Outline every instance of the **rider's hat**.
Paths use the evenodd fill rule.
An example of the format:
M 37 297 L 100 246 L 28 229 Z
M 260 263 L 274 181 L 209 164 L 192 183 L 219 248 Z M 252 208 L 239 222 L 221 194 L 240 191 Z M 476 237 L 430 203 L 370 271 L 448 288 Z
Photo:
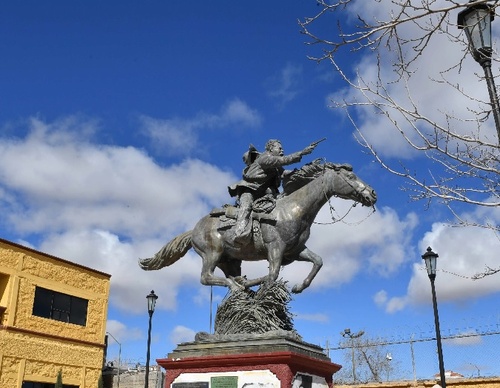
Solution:
M 249 147 L 248 151 L 246 151 L 243 155 L 243 160 L 244 162 L 247 166 L 253 163 L 259 154 L 260 154 L 253 144 L 250 144 Z

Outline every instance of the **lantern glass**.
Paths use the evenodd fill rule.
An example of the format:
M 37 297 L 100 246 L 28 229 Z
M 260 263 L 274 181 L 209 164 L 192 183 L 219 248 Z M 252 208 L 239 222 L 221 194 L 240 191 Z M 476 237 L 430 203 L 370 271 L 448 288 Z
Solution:
M 158 297 L 154 292 L 155 291 L 151 291 L 151 293 L 147 296 L 148 310 L 149 313 L 153 313 L 155 309 L 156 299 L 157 301 Z
M 493 19 L 493 15 L 490 6 L 486 4 L 478 4 L 480 5 L 470 6 L 458 14 L 458 27 L 465 29 L 468 41 L 475 58 L 477 59 L 481 59 L 481 57 L 490 57 L 492 48 L 491 37 L 491 20 Z
M 434 253 L 430 247 L 429 248 L 428 246 L 427 251 L 423 256 L 422 254 L 422 258 L 425 262 L 426 267 L 427 271 L 429 277 L 435 277 L 436 275 L 437 262 L 438 254 Z

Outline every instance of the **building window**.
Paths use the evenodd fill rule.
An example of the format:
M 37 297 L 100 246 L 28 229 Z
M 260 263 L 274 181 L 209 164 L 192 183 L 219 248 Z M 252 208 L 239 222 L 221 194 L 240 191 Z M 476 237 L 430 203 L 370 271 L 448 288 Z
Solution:
M 9 280 L 9 275 L 2 273 L 0 273 L 0 326 L 3 322 L 4 316 L 6 309 L 8 297 L 7 293 Z
M 40 287 L 36 287 L 33 309 L 33 315 L 37 316 L 80 325 L 85 326 L 87 314 L 88 300 L 83 299 Z
M 23 388 L 54 388 L 55 386 L 55 384 L 49 383 L 44 383 L 34 382 L 24 381 L 22 387 Z M 63 388 L 79 388 L 79 386 L 63 384 Z

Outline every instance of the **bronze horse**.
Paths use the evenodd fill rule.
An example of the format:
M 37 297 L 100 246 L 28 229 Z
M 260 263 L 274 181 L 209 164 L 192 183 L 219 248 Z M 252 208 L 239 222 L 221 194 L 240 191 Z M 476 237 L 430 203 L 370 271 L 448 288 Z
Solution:
M 305 244 L 309 237 L 311 225 L 322 206 L 333 196 L 358 202 L 365 206 L 373 206 L 377 199 L 375 191 L 355 175 L 350 168 L 339 167 L 331 163 L 316 164 L 313 169 L 309 169 L 308 175 L 288 193 L 286 185 L 284 195 L 277 199 L 273 210 L 259 221 L 254 220 L 252 241 L 244 246 L 235 245 L 232 240 L 233 227 L 221 225 L 219 217 L 208 215 L 201 219 L 192 230 L 178 236 L 164 246 L 153 258 L 139 259 L 139 264 L 143 270 L 156 270 L 172 264 L 185 255 L 192 247 L 202 259 L 201 283 L 205 285 L 227 286 L 233 290 L 250 287 L 264 283 L 270 284 L 278 278 L 281 266 L 297 261 L 311 262 L 313 267 L 302 283 L 293 286 L 292 292 L 299 293 L 309 286 L 322 266 L 322 258 L 307 248 Z M 267 260 L 269 264 L 269 274 L 263 277 L 249 280 L 241 276 L 241 262 Z M 223 271 L 226 277 L 215 276 L 214 272 L 217 267 Z

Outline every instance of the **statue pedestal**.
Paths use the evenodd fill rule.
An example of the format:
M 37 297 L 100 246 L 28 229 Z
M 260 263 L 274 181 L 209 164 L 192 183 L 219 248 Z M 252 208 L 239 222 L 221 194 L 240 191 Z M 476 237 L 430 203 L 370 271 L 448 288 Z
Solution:
M 164 359 L 156 360 L 166 371 L 165 388 L 288 388 L 293 387 L 314 388 L 332 388 L 332 375 L 342 367 L 331 362 L 320 347 L 286 336 L 259 336 L 241 337 L 237 339 L 199 341 L 181 344 Z

